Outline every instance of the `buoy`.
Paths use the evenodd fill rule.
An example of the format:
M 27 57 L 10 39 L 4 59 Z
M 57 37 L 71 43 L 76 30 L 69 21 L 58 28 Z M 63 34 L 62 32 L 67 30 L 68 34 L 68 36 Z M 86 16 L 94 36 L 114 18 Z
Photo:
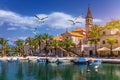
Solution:
M 98 72 L 98 69 L 95 69 L 96 72 Z
M 99 67 L 97 66 L 93 67 L 96 69 Z
M 87 72 L 90 72 L 90 69 L 87 69 Z

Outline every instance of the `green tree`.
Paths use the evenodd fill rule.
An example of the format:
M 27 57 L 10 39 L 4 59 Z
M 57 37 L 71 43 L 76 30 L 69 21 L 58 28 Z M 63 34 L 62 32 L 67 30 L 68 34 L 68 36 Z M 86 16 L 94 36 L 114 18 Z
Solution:
M 107 42 L 110 46 L 110 56 L 113 56 L 112 50 L 113 46 L 116 42 L 116 39 L 112 38 L 108 38 L 107 41 Z
M 61 43 L 60 46 L 61 44 L 61 48 L 62 46 L 68 53 L 69 51 L 72 52 L 70 50 L 71 48 L 76 46 L 72 41 L 72 40 L 68 38 L 64 38 Z
M 49 49 L 54 49 L 55 51 L 55 55 L 57 55 L 57 49 L 59 46 L 59 41 L 55 40 L 51 40 L 49 44 Z
M 39 34 L 41 35 L 36 35 L 35 38 L 37 40 L 39 47 L 39 51 L 40 53 L 42 49 L 42 45 L 41 47 L 44 37 L 43 39 L 43 35 Z
M 111 30 L 118 28 L 120 28 L 120 20 L 112 20 L 106 24 L 105 27 L 106 28 L 110 30 L 111 33 Z M 120 33 L 119 34 L 120 36 Z
M 0 43 L 2 46 L 2 56 L 6 56 L 6 48 L 7 40 L 3 39 L 5 38 L 0 38 Z
M 11 54 L 8 53 L 11 51 L 11 47 L 8 45 L 6 45 L 6 54 L 7 56 Z
M 25 43 L 29 45 L 30 49 L 29 49 L 31 54 L 32 54 L 34 50 L 33 51 L 34 47 L 33 49 L 34 44 L 32 43 L 34 43 L 34 39 L 29 37 L 25 40 Z
M 112 20 L 105 25 L 105 26 L 107 29 L 111 29 L 120 28 L 120 20 Z
M 22 39 L 18 39 L 18 40 L 14 42 L 17 46 L 19 55 L 20 55 L 21 57 L 24 52 L 23 47 L 24 41 Z
M 96 56 L 98 56 L 97 51 L 97 45 L 101 36 L 100 33 L 103 28 L 98 25 L 93 25 L 91 28 L 90 34 L 89 37 L 90 35 L 89 40 L 90 40 L 93 45 L 94 43 L 95 51 Z
M 49 47 L 48 46 L 50 41 L 53 37 L 48 34 L 44 33 L 46 34 L 43 34 L 43 39 L 45 42 L 45 48 L 44 48 L 46 53 L 47 55 L 49 51 Z

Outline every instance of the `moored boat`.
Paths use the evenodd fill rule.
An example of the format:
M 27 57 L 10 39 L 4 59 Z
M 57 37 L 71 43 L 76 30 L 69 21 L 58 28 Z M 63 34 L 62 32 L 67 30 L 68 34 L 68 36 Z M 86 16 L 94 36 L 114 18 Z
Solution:
M 70 63 L 72 61 L 69 59 L 58 59 L 59 63 Z
M 50 63 L 56 63 L 58 60 L 58 58 L 49 58 L 48 61 Z
M 98 59 L 95 60 L 91 61 L 93 60 L 89 60 L 90 65 L 100 65 L 102 62 L 102 60 L 96 60 Z
M 86 64 L 88 60 L 85 58 L 78 58 L 72 62 L 76 63 L 74 64 Z
M 39 58 L 38 57 L 37 62 L 42 63 L 48 63 L 48 59 L 46 58 Z

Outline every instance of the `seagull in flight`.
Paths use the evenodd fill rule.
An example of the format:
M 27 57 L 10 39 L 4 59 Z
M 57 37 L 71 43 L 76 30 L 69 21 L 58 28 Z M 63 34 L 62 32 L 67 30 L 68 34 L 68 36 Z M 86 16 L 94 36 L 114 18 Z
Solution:
M 33 33 L 34 34 L 36 35 L 37 33 L 37 28 L 34 28 Z
M 44 23 L 46 21 L 44 21 L 47 17 L 48 19 L 48 16 L 44 17 L 41 18 L 36 15 L 34 16 L 41 22 L 39 23 Z
M 69 21 L 73 24 L 71 25 L 80 24 L 82 23 L 76 20 L 79 18 L 82 18 L 83 13 L 82 15 L 81 13 L 81 15 L 72 20 L 67 20 Z
M 71 20 L 67 20 L 73 23 L 71 24 L 74 25 L 78 23 L 78 24 L 82 22 Z

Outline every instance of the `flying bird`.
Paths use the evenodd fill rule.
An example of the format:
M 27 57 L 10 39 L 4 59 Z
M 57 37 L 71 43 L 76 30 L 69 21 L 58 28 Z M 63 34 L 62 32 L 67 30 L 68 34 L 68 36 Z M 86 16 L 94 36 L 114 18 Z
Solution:
M 84 14 L 81 14 L 81 15 L 72 20 L 67 20 L 69 21 L 73 24 L 71 25 L 80 24 L 82 23 L 76 20 L 83 17 L 81 16 Z
M 78 24 L 82 23 L 82 22 L 71 20 L 67 20 L 69 21 L 73 24 L 71 25 L 74 25 L 78 23 Z
M 41 18 L 36 15 L 34 16 L 41 22 L 39 23 L 44 23 L 46 18 L 48 18 L 48 16 L 44 17 Z
M 34 28 L 33 33 L 34 34 L 36 35 L 37 33 L 37 28 Z

